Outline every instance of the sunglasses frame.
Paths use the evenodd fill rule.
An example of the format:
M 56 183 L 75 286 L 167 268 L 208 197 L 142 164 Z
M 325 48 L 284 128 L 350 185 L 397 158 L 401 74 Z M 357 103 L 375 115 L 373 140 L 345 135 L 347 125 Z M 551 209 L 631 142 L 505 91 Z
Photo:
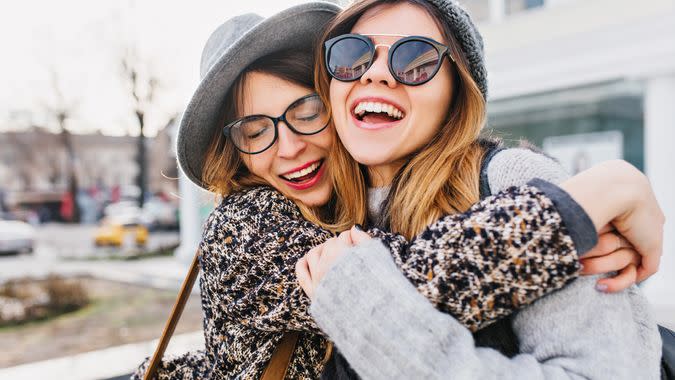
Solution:
M 232 141 L 235 148 L 239 151 L 246 154 L 258 154 L 265 151 L 275 144 L 278 138 L 278 123 L 283 121 L 286 125 L 293 133 L 304 136 L 309 136 L 317 134 L 326 129 L 330 122 L 330 116 L 325 125 L 316 131 L 308 133 L 305 133 L 298 130 L 287 120 L 286 113 L 292 108 L 301 102 L 314 97 L 318 98 L 323 103 L 317 93 L 312 93 L 297 99 L 291 103 L 279 117 L 273 117 L 268 115 L 260 114 L 248 115 L 229 123 L 223 127 L 223 134 Z M 274 127 L 274 136 L 270 144 L 261 150 L 254 152 L 248 152 L 237 146 L 237 145 L 231 137 L 231 129 L 238 123 L 254 118 L 260 118 L 262 117 L 272 120 Z
M 456 62 L 450 53 L 449 47 L 428 37 L 391 34 L 358 34 L 350 33 L 337 36 L 325 41 L 324 46 L 325 53 L 324 58 L 324 64 L 330 76 L 335 79 L 342 82 L 352 82 L 360 79 L 370 68 L 374 61 L 377 47 L 382 46 L 388 46 L 388 51 L 387 64 L 389 71 L 394 79 L 399 83 L 410 86 L 417 86 L 422 85 L 433 79 L 440 69 L 442 65 L 444 56 L 447 56 L 452 63 Z M 431 75 L 422 82 L 414 83 L 409 83 L 400 79 L 397 74 L 393 71 L 392 64 L 392 57 L 398 47 L 405 43 L 412 41 L 419 41 L 427 43 L 434 47 L 439 55 L 439 60 Z M 357 39 L 366 43 L 370 49 L 371 55 L 366 68 L 360 76 L 347 80 L 336 77 L 330 68 L 329 61 L 330 54 L 332 49 L 337 42 L 351 38 Z M 390 45 L 384 44 L 374 44 L 369 37 L 370 36 L 403 37 Z

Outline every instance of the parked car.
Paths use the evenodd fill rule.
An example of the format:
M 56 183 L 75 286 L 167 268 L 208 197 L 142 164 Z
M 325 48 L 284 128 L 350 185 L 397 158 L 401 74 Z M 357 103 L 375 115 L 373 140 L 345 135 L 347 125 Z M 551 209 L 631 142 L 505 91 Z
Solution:
M 151 230 L 160 229 L 174 229 L 178 228 L 177 206 L 169 202 L 154 197 L 147 200 L 144 204 L 143 208 L 139 208 L 136 201 L 122 201 L 110 204 L 105 207 L 103 213 L 105 217 L 115 217 L 135 218 L 137 222 L 146 226 Z
M 104 218 L 99 227 L 95 232 L 94 241 L 97 246 L 115 246 L 119 247 L 130 244 L 134 244 L 141 247 L 147 243 L 149 233 L 148 229 L 144 224 L 140 223 L 137 217 L 133 215 L 119 215 L 117 216 Z
M 36 238 L 36 229 L 29 224 L 21 221 L 13 220 L 0 220 L 0 253 L 23 253 L 21 252 L 33 253 L 34 245 Z
M 152 229 L 178 229 L 178 217 L 177 206 L 169 202 L 153 197 L 148 200 L 144 205 L 141 212 L 145 219 L 150 222 L 149 227 Z

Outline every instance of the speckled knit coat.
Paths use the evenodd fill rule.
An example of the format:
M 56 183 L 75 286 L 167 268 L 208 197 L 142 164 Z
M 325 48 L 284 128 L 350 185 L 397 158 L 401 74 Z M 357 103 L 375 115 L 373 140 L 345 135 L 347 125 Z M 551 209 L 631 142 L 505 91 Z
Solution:
M 207 220 L 201 246 L 201 293 L 204 316 L 205 350 L 163 360 L 158 372 L 159 379 L 252 379 L 259 378 L 285 330 L 302 331 L 287 374 L 288 379 L 319 379 L 328 353 L 328 342 L 308 313 L 310 301 L 299 286 L 295 274 L 295 264 L 309 249 L 325 241 L 331 234 L 304 220 L 295 204 L 270 187 L 258 187 L 229 196 L 215 209 Z M 443 217 L 409 243 L 400 236 L 373 229 L 369 232 L 388 246 L 402 272 L 437 308 L 452 315 L 473 331 L 487 325 L 569 282 L 578 275 L 579 265 L 575 247 L 552 201 L 534 186 L 514 187 L 479 202 L 465 213 Z M 147 358 L 132 378 L 140 379 L 147 365 Z

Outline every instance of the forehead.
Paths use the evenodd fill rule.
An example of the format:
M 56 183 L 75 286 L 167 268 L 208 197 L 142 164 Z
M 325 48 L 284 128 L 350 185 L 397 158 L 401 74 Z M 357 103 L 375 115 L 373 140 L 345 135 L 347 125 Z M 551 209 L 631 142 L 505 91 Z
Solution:
M 401 4 L 390 5 L 386 4 L 377 6 L 370 9 L 364 13 L 351 30 L 352 33 L 365 34 L 390 34 L 415 35 L 428 37 L 438 41 L 444 40 L 441 32 L 432 16 L 427 13 L 427 11 L 419 6 L 408 3 L 399 3 Z
M 291 103 L 300 98 L 311 93 L 312 89 L 301 86 L 270 74 L 258 72 L 251 72 L 246 74 L 241 93 L 242 98 L 240 116 L 260 114 L 276 117 L 281 115 Z

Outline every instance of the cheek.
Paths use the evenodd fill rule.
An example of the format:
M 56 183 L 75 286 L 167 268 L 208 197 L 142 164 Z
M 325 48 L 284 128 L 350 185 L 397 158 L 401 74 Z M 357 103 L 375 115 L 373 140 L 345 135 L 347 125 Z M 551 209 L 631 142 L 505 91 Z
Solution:
M 433 123 L 437 124 L 441 123 L 446 119 L 452 97 L 452 82 L 449 73 L 445 70 L 441 70 L 433 80 L 418 88 L 424 92 L 419 97 L 420 101 L 423 105 L 424 111 L 421 116 Z M 426 88 L 422 87 L 429 86 Z
M 330 86 L 330 93 L 329 93 L 332 112 L 334 118 L 340 120 L 346 116 L 347 103 L 347 96 L 349 92 L 350 85 L 347 83 L 340 82 L 336 80 L 332 80 Z
M 268 153 L 271 149 L 267 149 L 269 150 L 260 154 L 254 155 L 249 155 L 241 153 L 240 156 L 244 164 L 251 173 L 255 175 L 264 179 L 269 179 L 272 168 L 272 162 L 271 158 Z

